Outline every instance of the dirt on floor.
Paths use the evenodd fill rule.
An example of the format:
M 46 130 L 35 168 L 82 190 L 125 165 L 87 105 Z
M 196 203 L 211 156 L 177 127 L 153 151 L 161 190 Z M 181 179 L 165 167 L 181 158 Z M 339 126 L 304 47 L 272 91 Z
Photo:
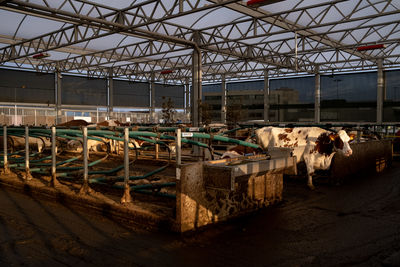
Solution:
M 127 227 L 106 217 L 76 210 L 60 204 L 25 195 L 0 187 L 0 266 L 18 266 L 22 265 L 35 266 L 166 266 L 400 266 L 400 162 L 394 162 L 393 167 L 379 174 L 364 175 L 347 180 L 342 185 L 334 186 L 322 181 L 316 183 L 316 190 L 312 191 L 308 189 L 304 180 L 285 180 L 284 201 L 280 205 L 271 207 L 240 219 L 206 228 L 196 233 L 180 235 L 163 232 L 153 232 Z

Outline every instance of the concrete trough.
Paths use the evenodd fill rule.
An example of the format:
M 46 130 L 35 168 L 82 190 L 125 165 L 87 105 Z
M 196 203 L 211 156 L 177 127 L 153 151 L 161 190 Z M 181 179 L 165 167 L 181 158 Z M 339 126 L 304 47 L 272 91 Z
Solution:
M 283 173 L 285 169 L 294 167 L 296 160 L 292 157 L 288 157 L 269 159 L 264 156 L 259 158 L 255 157 L 242 158 L 238 160 L 219 160 L 182 165 L 181 168 L 181 178 L 177 185 L 177 215 L 176 219 L 177 231 L 182 232 L 193 230 L 206 225 L 230 219 L 245 214 L 281 201 L 283 188 Z

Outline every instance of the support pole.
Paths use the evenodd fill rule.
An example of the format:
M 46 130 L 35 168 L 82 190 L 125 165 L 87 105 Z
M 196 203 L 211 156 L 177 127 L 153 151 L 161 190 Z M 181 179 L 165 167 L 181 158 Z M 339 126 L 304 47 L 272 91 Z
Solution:
M 195 127 L 199 127 L 201 123 L 201 116 L 199 106 L 202 95 L 202 77 L 201 60 L 202 54 L 201 56 L 201 51 L 194 49 L 192 59 L 192 63 L 193 67 L 192 72 L 192 106 L 191 110 L 192 124 Z M 200 158 L 203 151 L 197 146 L 193 146 L 193 156 Z
M 91 188 L 89 187 L 88 178 L 88 143 L 87 132 L 87 128 L 85 125 L 82 130 L 83 132 L 83 162 L 84 168 L 83 181 L 83 185 L 80 190 L 80 193 L 83 194 L 87 194 L 91 192 Z
M 157 123 L 155 120 L 155 107 L 156 103 L 155 98 L 155 77 L 154 73 L 151 74 L 150 91 L 150 122 L 153 123 Z
M 187 82 L 185 86 L 185 90 L 186 94 L 185 92 L 186 102 L 185 100 L 186 104 L 185 113 L 187 116 L 190 112 L 190 86 L 188 82 Z
M 202 81 L 201 58 L 201 52 L 197 50 L 193 51 L 192 63 L 193 67 L 192 72 L 192 107 L 191 111 L 192 115 L 191 114 L 192 120 L 192 125 L 195 127 L 199 127 L 201 123 L 201 117 L 199 107 L 199 101 L 201 100 L 202 92 Z
M 225 75 L 222 75 L 221 80 L 221 89 L 222 93 L 221 98 L 221 122 L 225 124 L 226 124 L 226 117 L 227 113 L 226 100 L 227 91 L 226 84 Z
M 377 60 L 377 65 L 378 69 L 377 76 L 377 117 L 376 122 L 379 124 L 381 124 L 383 120 L 383 99 L 384 93 L 383 95 L 384 90 L 384 86 L 383 67 L 383 61 L 381 58 Z
M 176 179 L 179 180 L 180 180 L 181 172 L 180 165 L 181 167 L 181 157 L 182 153 L 181 148 L 181 129 L 176 129 Z
M 321 94 L 320 87 L 320 80 L 319 65 L 315 66 L 315 93 L 314 112 L 314 122 L 316 123 L 320 123 L 320 98 Z
M 62 113 L 61 109 L 62 101 L 62 76 L 61 72 L 57 69 L 56 74 L 56 121 L 56 125 L 62 123 Z
M 108 114 L 107 115 L 109 120 L 114 118 L 113 113 L 113 76 L 113 69 L 111 68 L 109 69 L 108 78 L 108 82 L 107 80 L 108 88 L 108 103 L 107 110 Z
M 29 154 L 30 156 L 29 149 L 29 127 L 27 126 L 25 126 L 25 179 L 27 180 L 31 180 L 32 178 L 31 173 L 30 175 L 29 160 Z
M 155 159 L 159 159 L 159 144 L 157 144 L 159 143 L 155 144 Z
M 128 148 L 129 142 L 129 128 L 125 126 L 124 131 L 124 194 L 122 198 L 121 199 L 121 203 L 128 203 L 132 202 L 132 199 L 130 194 L 129 177 L 129 146 Z
M 4 152 L 3 160 L 4 164 L 3 169 L 3 174 L 9 174 L 8 161 L 7 152 L 8 154 L 7 143 L 7 127 L 5 124 L 3 127 L 3 154 Z
M 266 69 L 264 72 L 264 122 L 266 123 L 270 121 L 269 113 L 270 105 L 269 101 L 270 97 L 269 82 L 268 72 Z
M 52 163 L 51 174 L 52 176 L 50 184 L 53 188 L 54 187 L 58 185 L 58 182 L 56 176 L 56 152 L 57 154 L 56 145 L 56 128 L 54 125 L 51 129 L 51 134 L 52 146 L 51 150 L 52 156 Z

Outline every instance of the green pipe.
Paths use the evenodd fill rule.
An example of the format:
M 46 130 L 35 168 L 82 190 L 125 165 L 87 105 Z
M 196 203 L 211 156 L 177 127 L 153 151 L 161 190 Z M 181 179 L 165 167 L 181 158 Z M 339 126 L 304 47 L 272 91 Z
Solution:
M 222 136 L 218 135 L 213 135 L 212 138 L 217 141 L 227 142 L 229 143 L 233 143 L 254 148 L 259 148 L 259 145 L 239 140 Z M 155 133 L 147 132 L 146 132 L 133 131 L 129 133 L 130 137 L 140 136 L 144 136 L 157 137 L 168 139 L 175 139 L 175 137 L 173 136 L 159 135 Z M 210 139 L 211 135 L 210 134 L 202 133 L 191 133 L 193 134 L 192 138 L 197 138 Z M 184 137 L 181 141 L 183 142 Z
M 83 169 L 83 166 L 79 166 L 77 167 L 62 167 L 56 169 L 58 170 L 76 170 Z M 91 167 L 103 161 L 107 158 L 107 157 L 108 156 L 104 157 L 98 160 L 92 162 L 88 164 L 88 167 Z
M 213 138 L 214 140 L 219 141 L 231 143 L 235 143 L 236 144 L 254 148 L 260 148 L 259 145 L 252 143 L 247 142 L 235 139 L 217 135 L 214 135 Z M 193 137 L 196 138 L 204 138 L 208 139 L 210 138 L 210 134 L 200 133 L 193 133 Z
M 113 169 L 109 170 L 103 170 L 89 171 L 88 174 L 109 174 L 114 173 L 122 169 L 123 169 L 124 165 L 121 165 Z
M 63 164 L 72 162 L 77 160 L 81 157 L 74 157 L 69 159 L 56 163 L 56 166 L 63 165 Z M 50 166 L 53 164 L 51 163 L 38 163 L 40 164 L 35 164 L 33 165 L 40 166 Z M 52 157 L 50 156 L 49 156 L 50 158 Z

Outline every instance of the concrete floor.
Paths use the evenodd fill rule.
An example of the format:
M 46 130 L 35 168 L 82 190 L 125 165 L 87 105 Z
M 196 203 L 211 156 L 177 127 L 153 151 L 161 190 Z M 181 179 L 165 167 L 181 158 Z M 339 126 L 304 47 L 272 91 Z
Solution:
M 400 266 L 400 162 L 394 162 L 394 166 L 380 174 L 367 177 L 357 177 L 340 186 L 335 186 L 319 183 L 315 191 L 308 190 L 304 181 L 285 181 L 284 202 L 280 205 L 234 221 L 218 225 L 195 234 L 180 236 L 175 234 L 149 232 L 145 230 L 128 228 L 107 218 L 72 209 L 59 204 L 31 197 L 0 187 L 0 266 L 111 266 L 208 266 L 382 266 Z

